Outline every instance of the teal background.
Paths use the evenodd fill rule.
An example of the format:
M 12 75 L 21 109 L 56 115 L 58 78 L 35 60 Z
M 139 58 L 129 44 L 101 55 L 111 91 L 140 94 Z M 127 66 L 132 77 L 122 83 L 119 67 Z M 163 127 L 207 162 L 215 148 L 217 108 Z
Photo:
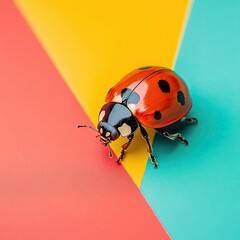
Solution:
M 204 1 L 194 1 L 174 70 L 185 79 L 191 91 L 193 106 L 189 116 L 197 117 L 200 122 L 196 125 L 188 125 L 184 124 L 169 128 L 173 131 L 181 131 L 184 137 L 189 140 L 189 146 L 186 147 L 178 142 L 173 142 L 156 135 L 153 144 L 154 152 L 160 167 L 156 170 L 149 161 L 140 189 L 173 239 L 240 239 L 240 142 L 239 138 L 240 134 L 239 125 L 240 115 L 240 1 L 235 0 L 225 1 Z

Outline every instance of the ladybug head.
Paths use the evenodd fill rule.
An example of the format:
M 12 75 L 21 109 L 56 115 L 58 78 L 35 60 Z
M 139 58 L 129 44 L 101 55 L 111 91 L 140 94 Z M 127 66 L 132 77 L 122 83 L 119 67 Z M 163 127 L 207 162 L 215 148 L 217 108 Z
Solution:
M 119 138 L 120 134 L 118 130 L 113 126 L 106 122 L 100 121 L 98 124 L 97 128 L 99 133 L 100 133 L 100 141 L 106 146 L 113 141 L 114 141 Z
M 103 145 L 108 147 L 110 157 L 112 157 L 112 153 L 109 144 L 113 141 L 118 140 L 119 136 L 126 137 L 132 135 L 134 131 L 138 128 L 138 123 L 136 119 L 132 113 L 128 108 L 128 107 L 123 104 L 114 102 L 107 102 L 101 109 L 99 114 L 98 123 L 97 129 L 94 128 L 90 126 L 82 125 L 77 126 L 80 127 L 87 127 L 99 133 L 96 137 L 100 137 L 100 140 Z
M 99 121 L 97 128 L 99 133 L 100 133 L 100 139 L 103 144 L 106 145 L 112 141 L 114 141 L 119 138 L 119 136 L 126 137 L 127 137 L 133 134 L 133 132 L 137 129 L 138 125 L 138 123 L 131 111 L 130 111 L 126 105 L 119 103 L 113 102 L 109 102 L 104 105 L 101 109 L 99 115 L 98 121 Z

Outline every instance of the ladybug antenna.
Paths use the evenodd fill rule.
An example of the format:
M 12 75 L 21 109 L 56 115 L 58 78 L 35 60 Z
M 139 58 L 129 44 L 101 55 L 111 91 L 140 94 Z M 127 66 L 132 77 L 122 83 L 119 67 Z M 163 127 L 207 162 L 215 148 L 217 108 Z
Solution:
M 108 143 L 107 145 L 109 153 L 109 157 L 112 158 L 113 156 L 112 150 L 111 149 Z
M 87 125 L 79 125 L 76 127 L 81 128 L 86 127 L 91 129 L 97 132 L 99 131 L 97 130 L 91 126 Z
M 89 128 L 93 130 L 94 131 L 98 132 L 99 133 L 97 129 L 93 128 L 92 126 L 86 125 L 79 125 L 76 127 L 81 128 Z M 113 156 L 112 150 L 111 149 L 108 143 L 107 145 L 109 153 L 109 157 L 112 158 Z M 95 137 L 99 137 L 102 135 L 99 134 Z

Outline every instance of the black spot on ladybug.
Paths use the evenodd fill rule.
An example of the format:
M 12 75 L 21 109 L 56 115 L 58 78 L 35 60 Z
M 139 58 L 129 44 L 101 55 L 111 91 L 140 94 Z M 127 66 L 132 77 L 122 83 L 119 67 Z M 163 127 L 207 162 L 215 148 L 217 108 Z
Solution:
M 152 68 L 152 66 L 144 66 L 146 67 L 142 67 L 137 70 L 143 70 Z
M 185 105 L 185 97 L 182 91 L 178 91 L 177 96 L 178 101 L 182 106 Z
M 140 100 L 140 98 L 139 94 L 132 90 L 133 89 L 127 88 L 125 88 L 121 91 L 122 103 L 129 104 L 137 104 Z
M 169 83 L 165 80 L 159 80 L 158 83 L 158 85 L 162 92 L 167 93 L 171 92 L 170 91 L 170 87 Z
M 154 114 L 154 119 L 156 120 L 160 120 L 162 116 L 161 112 L 159 111 L 155 111 Z

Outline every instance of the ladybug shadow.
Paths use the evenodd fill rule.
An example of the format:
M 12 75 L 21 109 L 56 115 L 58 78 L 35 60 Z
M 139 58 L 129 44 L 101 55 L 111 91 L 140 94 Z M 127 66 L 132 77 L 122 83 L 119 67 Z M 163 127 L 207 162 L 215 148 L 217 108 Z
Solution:
M 192 123 L 177 121 L 179 122 L 176 122 L 163 128 L 161 128 L 165 131 L 169 132 L 170 134 L 181 133 L 181 134 L 186 131 L 187 131 L 187 129 L 192 127 L 198 123 Z M 165 137 L 161 136 L 162 137 L 167 140 L 169 140 Z M 176 142 L 178 141 L 174 141 L 172 142 Z M 159 133 L 158 135 L 160 135 Z
M 176 154 L 174 152 L 180 147 L 188 147 L 188 145 L 181 143 L 178 139 L 172 140 L 159 134 L 156 130 L 155 133 L 153 145 L 153 149 L 155 157 L 161 156 L 161 159 L 165 153 L 168 157 L 172 154 Z M 199 124 L 195 123 L 181 122 L 179 121 L 163 128 L 161 128 L 171 134 L 180 133 L 184 139 L 185 139 L 189 142 L 189 146 L 191 143 L 191 139 L 187 138 L 190 137 L 191 133 L 191 129 L 197 126 Z

